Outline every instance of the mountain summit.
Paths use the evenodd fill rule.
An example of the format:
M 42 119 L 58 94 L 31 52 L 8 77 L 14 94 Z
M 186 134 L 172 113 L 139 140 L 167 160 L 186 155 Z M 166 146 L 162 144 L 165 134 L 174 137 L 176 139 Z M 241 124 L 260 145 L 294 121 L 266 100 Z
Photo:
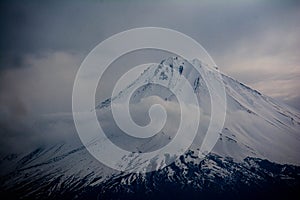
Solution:
M 219 72 L 215 69 L 207 66 L 199 60 L 187 61 L 178 57 L 171 57 L 156 65 L 151 65 L 138 77 L 116 95 L 100 103 L 96 107 L 99 122 L 113 143 L 128 151 L 134 156 L 144 152 L 151 152 L 163 147 L 174 138 L 180 118 L 178 107 L 178 100 L 173 92 L 166 90 L 171 87 L 173 91 L 184 92 L 181 87 L 184 81 L 188 81 L 197 97 L 201 114 L 201 119 L 199 123 L 199 133 L 188 150 L 182 155 L 166 155 L 162 158 L 154 159 L 153 163 L 158 170 L 148 173 L 129 173 L 116 171 L 105 166 L 92 157 L 76 136 L 74 126 L 69 115 L 65 116 L 58 115 L 36 123 L 37 125 L 45 127 L 56 126 L 70 127 L 60 131 L 70 130 L 74 131 L 74 136 L 67 141 L 55 144 L 42 145 L 28 154 L 13 154 L 3 157 L 0 164 L 2 169 L 6 169 L 1 174 L 1 194 L 5 195 L 9 194 L 12 198 L 35 199 L 137 199 L 144 198 L 173 199 L 192 198 L 190 199 L 209 198 L 234 199 L 282 197 L 296 192 L 300 185 L 300 116 L 299 112 L 253 89 L 224 74 L 220 74 L 225 88 L 227 103 L 226 120 L 223 128 L 219 133 L 219 138 L 212 151 L 203 159 L 199 157 L 199 149 L 203 139 L 203 135 L 207 130 L 211 113 L 211 99 L 205 80 L 209 81 L 213 80 Z M 135 140 L 120 132 L 113 120 L 111 113 L 111 104 L 131 93 L 130 106 L 135 113 L 131 113 L 133 120 L 142 126 L 149 122 L 149 117 L 144 113 L 151 105 L 157 101 L 165 106 L 168 114 L 168 119 L 162 129 L 149 140 Z M 134 88 L 137 83 L 145 83 L 142 87 Z M 167 87 L 161 87 L 154 82 L 164 83 Z M 197 65 L 201 72 L 196 71 L 192 65 Z M 168 162 L 173 157 L 175 162 Z
M 226 93 L 227 106 L 226 119 L 223 130 L 219 134 L 219 140 L 212 152 L 222 156 L 228 156 L 240 161 L 249 156 L 265 159 L 276 162 L 286 164 L 300 164 L 300 115 L 298 111 L 289 107 L 278 101 L 264 95 L 253 89 L 224 74 L 221 74 Z M 123 89 L 118 95 L 99 104 L 97 107 L 103 116 L 101 109 L 110 109 L 110 103 L 124 95 L 132 93 L 131 101 L 134 105 L 153 95 L 157 95 L 163 100 L 171 102 L 177 100 L 174 94 L 150 83 L 163 83 L 174 90 L 181 90 L 181 86 L 184 81 L 188 81 L 198 98 L 201 113 L 200 132 L 200 136 L 196 137 L 191 149 L 196 152 L 203 139 L 201 134 L 205 132 L 209 123 L 211 111 L 210 94 L 203 76 L 209 81 L 214 79 L 217 75 L 218 71 L 207 66 L 199 60 L 194 60 L 190 62 L 179 57 L 171 57 L 164 60 L 159 64 L 148 68 L 131 84 Z M 145 85 L 133 92 L 134 86 L 138 81 Z M 200 68 L 200 73 L 192 67 L 196 65 Z M 169 130 L 161 130 L 166 134 Z M 135 147 L 139 149 L 142 147 Z

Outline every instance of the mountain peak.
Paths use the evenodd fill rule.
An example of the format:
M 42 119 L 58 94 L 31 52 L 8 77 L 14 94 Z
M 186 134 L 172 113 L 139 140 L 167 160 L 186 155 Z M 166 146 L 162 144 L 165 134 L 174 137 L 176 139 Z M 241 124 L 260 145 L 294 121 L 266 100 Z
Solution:
M 176 56 L 172 57 L 170 57 L 166 59 L 165 59 L 159 64 L 161 65 L 169 67 L 172 69 L 173 69 L 177 71 L 181 74 L 182 74 L 183 70 L 187 63 L 189 63 L 188 61 L 180 57 Z
M 298 152 L 300 139 L 299 135 L 300 117 L 298 113 L 285 105 L 261 94 L 253 89 L 222 73 L 222 79 L 225 89 L 227 101 L 227 115 L 224 128 L 220 134 L 220 138 L 213 151 L 218 155 L 233 157 L 239 160 L 249 156 L 257 157 L 281 163 L 299 164 L 300 153 Z M 110 108 L 110 103 L 124 95 L 133 94 L 133 102 L 137 102 L 141 99 L 156 95 L 162 99 L 170 101 L 175 100 L 174 96 L 164 90 L 151 85 L 152 83 L 157 84 L 161 84 L 171 91 L 182 92 L 182 86 L 186 80 L 191 85 L 198 98 L 200 107 L 203 111 L 202 120 L 206 119 L 210 119 L 211 105 L 210 91 L 208 90 L 206 81 L 210 81 L 215 79 L 218 72 L 201 61 L 196 59 L 188 61 L 180 57 L 168 57 L 159 64 L 155 64 L 150 66 L 135 80 L 121 92 L 116 96 L 101 103 L 96 108 Z M 199 127 L 205 131 L 206 125 Z M 282 130 L 289 134 L 282 135 Z M 265 149 L 266 145 L 273 148 Z M 135 87 L 141 84 L 145 87 Z M 251 141 L 247 138 L 253 138 Z M 243 136 L 247 133 L 247 137 Z M 201 140 L 197 143 L 201 144 Z

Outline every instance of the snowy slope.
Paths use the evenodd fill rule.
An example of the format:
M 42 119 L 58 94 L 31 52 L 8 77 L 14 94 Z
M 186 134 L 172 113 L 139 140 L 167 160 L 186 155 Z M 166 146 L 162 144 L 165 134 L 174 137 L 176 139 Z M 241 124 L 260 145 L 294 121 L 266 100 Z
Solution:
M 240 161 L 248 156 L 261 158 L 280 163 L 300 164 L 300 116 L 299 112 L 260 93 L 250 88 L 226 75 L 222 75 L 227 97 L 227 110 L 226 119 L 223 131 L 220 134 L 220 139 L 214 149 L 213 152 L 219 155 L 232 157 Z M 192 149 L 196 152 L 202 142 L 203 136 L 201 136 L 207 129 L 210 117 L 210 96 L 204 80 L 202 76 L 206 76 L 208 80 L 215 77 L 217 72 L 195 60 L 191 62 L 195 65 L 199 65 L 201 70 L 201 74 L 194 70 L 190 63 L 182 59 L 176 57 L 166 59 L 159 65 L 148 69 L 130 85 L 123 90 L 120 94 L 112 98 L 112 103 L 124 95 L 130 94 L 132 89 L 137 82 L 150 83 L 135 91 L 131 101 L 136 104 L 140 101 L 154 94 L 160 96 L 161 100 L 166 100 L 172 103 L 176 98 L 172 94 L 165 91 L 159 87 L 155 87 L 149 84 L 155 82 L 166 82 L 169 88 L 176 90 L 180 90 L 180 86 L 184 80 L 181 76 L 185 76 L 193 86 L 195 93 L 197 94 L 201 109 L 200 136 L 195 139 Z M 97 108 L 110 109 L 109 105 L 111 100 L 109 98 L 106 102 L 99 104 Z M 172 127 L 167 127 L 161 131 L 167 134 Z M 160 137 L 155 144 L 147 144 L 151 146 L 164 141 Z M 99 114 L 106 117 L 105 113 L 100 109 Z M 136 149 L 144 149 L 140 146 L 136 146 Z M 165 139 L 169 138 L 166 135 Z
M 168 58 L 159 65 L 149 68 L 129 86 L 125 86 L 123 91 L 116 96 L 101 103 L 96 107 L 99 120 L 111 120 L 109 114 L 111 101 L 115 101 L 130 92 L 137 82 L 163 81 L 176 91 L 181 89 L 182 76 L 186 76 L 198 97 L 201 112 L 200 133 L 196 138 L 190 149 L 185 155 L 178 158 L 172 165 L 165 167 L 164 159 L 158 161 L 158 165 L 164 166 L 159 172 L 169 177 L 168 181 L 176 185 L 196 184 L 195 186 L 199 191 L 207 186 L 205 180 L 213 180 L 217 182 L 223 177 L 234 185 L 237 180 L 231 176 L 238 177 L 241 172 L 243 179 L 243 184 L 258 184 L 269 181 L 296 180 L 290 184 L 299 183 L 299 168 L 291 165 L 300 165 L 300 116 L 299 112 L 250 88 L 226 75 L 222 75 L 227 97 L 227 113 L 224 128 L 220 133 L 220 137 L 211 154 L 203 162 L 198 156 L 199 145 L 203 139 L 201 132 L 206 132 L 210 116 L 210 96 L 203 77 L 214 78 L 216 71 L 207 67 L 197 60 L 191 61 L 194 65 L 200 65 L 201 74 L 195 72 L 187 61 L 179 58 Z M 155 174 L 148 175 L 130 174 L 124 174 L 108 168 L 94 159 L 80 142 L 70 115 L 66 115 L 67 120 L 62 120 L 62 116 L 53 116 L 36 123 L 49 124 L 56 126 L 62 123 L 70 128 L 74 133 L 68 141 L 51 145 L 44 145 L 28 154 L 13 154 L 2 157 L 0 162 L 1 172 L 1 190 L 31 199 L 46 198 L 55 198 L 62 194 L 66 195 L 65 198 L 81 198 L 80 194 L 88 194 L 90 190 L 101 190 L 101 194 L 113 192 L 118 189 L 117 184 L 122 183 L 118 191 L 133 191 L 137 188 L 130 188 L 131 183 L 149 187 L 152 192 L 156 190 L 160 182 Z M 167 121 L 167 125 L 150 141 L 144 143 L 132 142 L 123 147 L 136 153 L 156 149 L 169 142 L 174 137 L 172 130 L 176 130 L 176 124 L 171 122 L 178 119 L 177 110 L 173 108 L 177 101 L 173 94 L 150 84 L 147 84 L 135 91 L 132 98 L 133 110 L 135 105 L 148 106 L 154 101 L 158 101 L 167 107 L 174 115 L 171 121 Z M 122 145 L 124 137 L 119 137 L 118 129 L 106 124 L 106 129 L 110 131 L 110 137 L 118 144 Z M 272 168 L 264 168 L 258 163 L 265 162 L 260 159 L 265 159 Z M 153 94 L 158 94 L 159 98 L 152 98 Z M 141 119 L 140 124 L 144 123 L 146 119 Z M 193 173 L 186 176 L 185 173 Z M 137 106 L 136 111 L 140 111 Z M 191 166 L 196 166 L 197 170 Z M 254 170 L 250 174 L 249 170 Z M 279 165 L 274 163 L 286 164 Z

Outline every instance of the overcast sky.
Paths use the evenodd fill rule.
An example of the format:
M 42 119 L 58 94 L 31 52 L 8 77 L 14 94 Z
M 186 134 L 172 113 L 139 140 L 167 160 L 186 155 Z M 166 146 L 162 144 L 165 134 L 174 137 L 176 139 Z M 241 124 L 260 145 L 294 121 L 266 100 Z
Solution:
M 14 120 L 21 119 L 40 114 L 71 111 L 71 98 L 73 82 L 76 72 L 84 58 L 97 44 L 112 35 L 119 32 L 136 27 L 155 26 L 174 29 L 190 36 L 199 42 L 209 53 L 219 67 L 221 71 L 263 93 L 283 101 L 291 106 L 300 109 L 300 94 L 299 90 L 300 78 L 300 1 L 293 0 L 279 1 L 274 0 L 266 1 L 260 0 L 236 1 L 165 1 L 121 1 L 89 1 L 50 1 L 44 4 L 37 1 L 18 2 L 10 1 L 1 1 L 0 6 L 0 120 L 2 134 L 11 128 L 7 124 Z

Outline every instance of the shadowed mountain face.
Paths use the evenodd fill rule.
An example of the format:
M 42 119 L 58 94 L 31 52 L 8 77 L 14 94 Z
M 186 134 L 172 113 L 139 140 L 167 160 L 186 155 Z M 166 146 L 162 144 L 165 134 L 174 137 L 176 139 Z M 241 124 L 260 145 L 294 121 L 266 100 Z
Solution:
M 256 158 L 247 158 L 242 162 L 236 162 L 231 158 L 225 158 L 214 154 L 210 154 L 203 160 L 197 164 L 197 157 L 191 150 L 180 157 L 178 161 L 161 170 L 145 174 L 115 174 L 103 181 L 101 176 L 97 177 L 93 171 L 81 178 L 74 174 L 66 178 L 62 171 L 58 171 L 52 174 L 42 173 L 24 173 L 29 170 L 19 171 L 16 174 L 23 173 L 23 177 L 15 182 L 13 186 L 8 189 L 2 190 L 2 195 L 7 195 L 12 199 L 187 199 L 253 199 L 296 199 L 299 197 L 300 177 L 300 167 L 289 165 L 280 165 L 269 161 Z M 12 174 L 4 179 L 10 179 Z
M 292 194 L 299 195 L 300 181 L 300 116 L 298 112 L 258 92 L 227 76 L 222 75 L 227 97 L 227 115 L 223 130 L 219 134 L 219 140 L 212 151 L 204 160 L 199 157 L 199 150 L 203 137 L 196 137 L 192 145 L 184 155 L 178 156 L 174 163 L 167 166 L 165 160 L 173 155 L 167 155 L 155 164 L 160 170 L 144 174 L 118 172 L 105 166 L 94 159 L 76 137 L 70 138 L 67 142 L 44 145 L 28 154 L 12 154 L 2 157 L 0 162 L 1 172 L 0 187 L 2 195 L 9 195 L 10 199 L 209 199 L 280 199 L 284 198 L 292 199 Z M 140 81 L 149 83 L 135 91 L 132 100 L 133 106 L 138 105 L 142 102 L 151 103 L 150 96 L 157 95 L 161 101 L 171 105 L 177 102 L 174 94 L 165 92 L 160 88 L 150 84 L 152 80 L 166 81 L 173 88 L 180 88 L 181 76 L 185 76 L 193 87 L 194 91 L 198 98 L 202 117 L 199 126 L 200 132 L 205 132 L 209 123 L 210 109 L 210 96 L 202 76 L 210 80 L 214 78 L 217 72 L 195 60 L 191 62 L 195 65 L 199 65 L 202 74 L 193 71 L 190 63 L 179 58 L 168 58 L 160 64 L 147 70 L 130 85 L 126 87 L 118 95 L 99 104 L 97 112 L 99 121 L 104 124 L 115 144 L 121 144 L 125 137 L 120 135 L 114 124 L 106 123 L 107 119 L 112 120 L 110 114 L 110 103 L 115 101 L 122 95 L 128 94 L 135 83 Z M 140 143 L 136 142 L 128 143 L 123 147 L 135 153 L 150 151 L 166 144 L 174 135 L 173 128 L 178 126 L 171 120 L 157 136 L 153 137 L 151 141 Z M 74 126 L 71 115 L 57 115 L 35 123 L 39 126 L 44 127 L 55 126 L 70 127 Z M 136 119 L 140 120 L 137 114 Z M 146 121 L 142 119 L 140 123 Z
M 146 174 L 133 174 L 121 176 L 117 176 L 106 182 L 98 188 L 92 188 L 91 193 L 83 195 L 97 195 L 106 199 L 132 199 L 206 199 L 210 198 L 215 199 L 269 199 L 286 198 L 293 199 L 292 195 L 299 195 L 300 177 L 300 168 L 295 166 L 274 164 L 268 161 L 255 158 L 246 158 L 243 162 L 239 163 L 234 162 L 231 158 L 225 158 L 212 154 L 208 155 L 205 160 L 201 161 L 199 164 L 195 164 L 194 159 L 193 152 L 190 152 L 180 157 L 180 162 L 169 166 L 160 171 Z

